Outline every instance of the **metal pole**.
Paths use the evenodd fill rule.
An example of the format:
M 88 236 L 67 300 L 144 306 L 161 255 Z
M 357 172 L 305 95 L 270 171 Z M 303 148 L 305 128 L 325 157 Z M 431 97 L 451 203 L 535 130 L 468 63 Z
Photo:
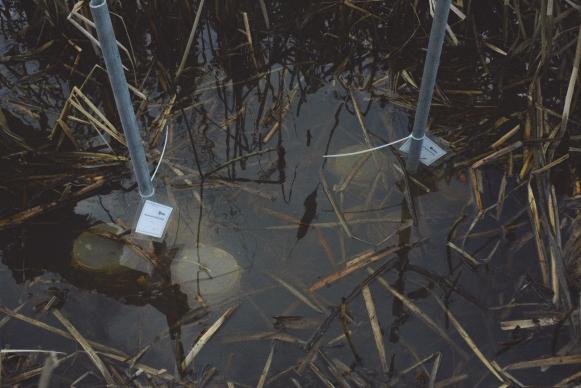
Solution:
M 127 144 L 131 161 L 141 197 L 146 198 L 153 196 L 155 191 L 151 180 L 148 166 L 138 126 L 132 104 L 114 32 L 106 0 L 91 0 L 90 7 L 108 74 Z
M 447 20 L 451 3 L 451 0 L 437 0 L 435 10 L 428 46 L 421 84 L 419 97 L 415 115 L 414 123 L 406 166 L 407 170 L 412 173 L 416 172 L 418 166 L 422 145 L 426 130 L 429 112 L 439 64 L 443 44 L 446 32 Z

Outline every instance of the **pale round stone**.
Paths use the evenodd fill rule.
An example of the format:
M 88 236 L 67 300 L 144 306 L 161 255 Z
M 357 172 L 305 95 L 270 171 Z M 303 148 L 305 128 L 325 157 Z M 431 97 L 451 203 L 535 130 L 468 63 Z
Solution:
M 201 245 L 199 249 L 199 255 L 200 263 L 209 269 L 210 274 L 203 270 L 198 263 L 198 256 L 194 247 L 185 248 L 179 251 L 176 256 L 171 265 L 171 270 L 172 282 L 179 285 L 180 289 L 188 296 L 188 299 L 194 299 L 198 293 L 209 303 L 215 303 L 234 295 L 240 286 L 241 269 L 233 256 L 227 252 L 219 248 L 205 245 Z

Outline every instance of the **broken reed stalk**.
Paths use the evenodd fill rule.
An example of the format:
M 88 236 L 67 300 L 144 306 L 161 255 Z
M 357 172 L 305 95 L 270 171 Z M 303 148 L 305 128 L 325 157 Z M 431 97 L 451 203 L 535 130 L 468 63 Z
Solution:
M 262 388 L 264 387 L 266 383 L 266 379 L 270 370 L 275 349 L 276 342 L 273 341 L 271 345 L 270 351 L 259 380 L 257 386 L 257 388 Z
M 469 355 L 459 347 L 436 322 L 426 314 L 414 303 L 409 298 L 398 291 L 394 288 L 386 281 L 381 277 L 378 277 L 379 284 L 391 293 L 396 298 L 402 302 L 407 308 L 430 328 L 452 347 L 462 358 L 467 359 Z M 368 273 L 372 273 L 372 269 L 367 268 Z
M 247 13 L 246 12 L 242 12 L 243 22 L 246 36 L 251 54 L 251 58 L 254 64 L 255 68 L 259 68 L 256 58 L 255 54 L 255 50 L 253 41 L 249 22 Z
M 529 207 L 529 214 L 531 221 L 533 233 L 537 250 L 538 258 L 542 277 L 543 285 L 548 288 L 552 288 L 550 286 L 549 267 L 545 248 L 541 234 L 541 224 L 538 210 L 534 194 L 530 185 L 530 183 L 527 187 Z
M 60 361 L 56 356 L 56 352 L 50 352 L 47 356 L 43 365 L 41 373 L 39 379 L 38 384 L 38 388 L 49 388 L 52 375 L 55 368 L 59 365 Z
M 540 368 L 552 366 L 563 365 L 574 365 L 581 364 L 581 355 L 575 355 L 555 356 L 532 360 L 517 362 L 509 365 L 505 368 L 509 370 L 514 370 L 536 368 Z
M 560 139 L 565 133 L 569 119 L 570 111 L 574 94 L 574 89 L 578 79 L 581 62 L 581 26 L 580 24 L 577 38 L 576 49 L 572 69 L 566 94 L 563 108 L 561 125 L 555 137 Z M 554 143 L 549 152 L 548 157 L 549 161 L 551 161 L 558 145 L 558 142 Z
M 498 150 L 476 162 L 472 165 L 471 169 L 476 169 L 497 159 L 501 157 L 522 147 L 523 143 L 522 141 L 518 141 L 508 146 Z
M 377 252 L 370 251 L 366 251 L 361 254 L 347 263 L 344 268 L 314 283 L 309 289 L 310 293 L 316 291 L 323 287 L 327 286 L 360 269 L 365 267 L 370 264 L 410 247 L 410 245 L 405 244 L 402 246 L 398 246 L 381 250 Z
M 4 306 L 0 305 L 0 312 L 13 319 L 17 319 L 21 321 L 49 332 L 68 339 L 76 340 L 69 332 L 59 329 L 47 324 L 9 309 Z M 117 349 L 89 340 L 86 341 L 94 349 L 98 349 L 100 355 L 123 363 L 127 361 L 129 356 Z M 163 370 L 159 370 L 140 363 L 136 363 L 135 366 L 141 369 L 146 373 L 152 376 L 156 376 L 164 378 L 166 380 L 173 380 L 173 377 Z
M 267 9 L 264 0 L 259 0 L 261 11 L 265 21 L 266 28 L 269 29 L 270 29 L 270 23 Z
M 2 219 L 0 219 L 0 231 L 17 226 L 39 215 L 63 205 L 75 199 L 79 199 L 90 194 L 95 192 L 107 183 L 106 177 L 96 177 L 93 182 L 75 192 L 71 193 L 67 197 L 44 204 L 35 206 L 25 210 Z
M 102 375 L 109 386 L 115 386 L 116 384 L 106 365 L 105 365 L 101 359 L 90 344 L 71 323 L 68 319 L 63 316 L 59 310 L 53 310 L 52 312 L 53 314 L 69 332 L 74 339 L 78 342 L 88 355 Z
M 268 275 L 275 280 L 288 290 L 292 294 L 300 300 L 306 305 L 313 309 L 315 311 L 321 314 L 324 313 L 322 309 L 310 300 L 302 293 L 294 287 L 278 277 L 272 274 Z
M 203 8 L 205 0 L 200 0 L 193 24 L 182 58 L 175 76 L 176 79 L 178 79 L 182 73 L 185 67 L 196 33 L 200 18 Z
M 477 357 L 498 380 L 504 383 L 506 383 L 510 381 L 496 362 L 489 360 L 478 347 L 464 328 L 443 302 L 439 298 L 439 297 L 432 292 L 432 295 L 434 299 L 446 314 L 449 321 L 450 321 L 462 338 L 474 353 Z
M 311 364 L 321 344 L 322 339 L 332 323 L 341 312 L 341 306 L 335 306 L 331 311 L 325 320 L 321 324 L 304 347 L 307 354 L 297 365 L 297 373 L 302 374 L 307 367 Z M 342 305 L 346 305 L 352 302 L 361 292 L 364 287 L 369 285 L 384 273 L 392 269 L 396 261 L 394 259 L 388 261 L 382 265 L 376 270 L 368 276 L 349 293 L 344 299 Z
M 371 326 L 379 357 L 383 373 L 386 374 L 389 372 L 389 368 L 386 355 L 385 346 L 384 347 L 382 332 L 379 323 L 375 306 L 369 287 L 365 286 L 362 290 L 362 294 L 364 299 L 365 305 L 367 309 Z
M 232 306 L 223 313 L 218 320 L 215 321 L 200 337 L 189 352 L 182 362 L 181 366 L 181 370 L 184 371 L 186 370 L 197 355 L 202 349 L 205 345 L 213 336 L 220 328 L 230 316 L 238 306 Z

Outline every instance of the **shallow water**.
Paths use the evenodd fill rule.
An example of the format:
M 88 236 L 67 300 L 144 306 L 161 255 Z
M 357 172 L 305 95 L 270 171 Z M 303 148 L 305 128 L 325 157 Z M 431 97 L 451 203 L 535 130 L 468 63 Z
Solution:
M 405 136 L 413 120 L 409 102 L 390 89 L 394 70 L 406 66 L 419 77 L 422 41 L 413 41 L 400 53 L 393 50 L 414 30 L 392 16 L 397 10 L 378 4 L 376 11 L 391 22 L 384 26 L 359 19 L 354 11 L 316 1 L 272 6 L 270 33 L 264 27 L 259 7 L 225 1 L 210 5 L 202 18 L 197 44 L 179 88 L 177 101 L 168 120 L 169 138 L 166 156 L 156 180 L 157 200 L 174 206 L 175 212 L 163 244 L 156 244 L 156 254 L 164 264 L 145 282 L 139 275 L 111 278 L 79 272 L 70 266 L 70 252 L 74 239 L 93 223 L 119 221 L 132 226 L 140 199 L 125 169 L 122 181 L 111 183 L 94 195 L 58 208 L 2 233 L 0 276 L 0 304 L 11 309 L 26 303 L 20 312 L 61 328 L 52 315 L 37 308 L 55 294 L 63 299 L 61 311 L 85 337 L 133 355 L 152 343 L 140 362 L 174 373 L 204 328 L 210 326 L 229 306 L 239 306 L 196 358 L 192 368 L 198 377 L 206 365 L 218 368 L 213 383 L 223 387 L 227 381 L 255 386 L 272 347 L 269 338 L 256 340 L 256 334 L 278 331 L 307 342 L 327 315 L 369 274 L 363 268 L 311 294 L 307 289 L 364 251 L 414 242 L 418 244 L 395 255 L 394 267 L 382 277 L 395 288 L 409 297 L 448 334 L 462 351 L 456 351 L 375 281 L 370 287 L 393 376 L 433 353 L 441 353 L 438 381 L 461 375 L 458 386 L 490 386 L 498 383 L 462 340 L 430 293 L 442 298 L 482 352 L 502 365 L 550 354 L 554 332 L 549 329 L 513 350 L 494 356 L 519 333 L 501 332 L 499 321 L 508 319 L 509 312 L 490 308 L 507 304 L 525 282 L 526 269 L 536 265 L 534 243 L 529 237 L 518 251 L 514 243 L 526 237 L 527 227 L 502 240 L 499 227 L 523 208 L 525 197 L 509 197 L 500 221 L 485 219 L 472 232 L 494 231 L 486 237 L 468 239 L 464 249 L 483 259 L 500 242 L 489 263 L 473 270 L 446 247 L 450 231 L 457 227 L 456 237 L 466 234 L 475 213 L 469 184 L 463 170 L 453 169 L 454 156 L 417 176 L 424 188 L 410 182 L 419 223 L 410 227 L 412 219 L 395 149 L 381 151 L 364 165 L 366 179 L 356 179 L 340 192 L 334 191 L 345 177 L 330 172 L 321 155 L 338 152 L 349 145 L 381 144 Z M 79 86 L 97 59 L 87 41 L 61 16 L 45 26 L 34 6 L 24 11 L 18 2 L 4 2 L 2 7 L 15 6 L 12 17 L 3 16 L 2 51 L 26 52 L 51 40 L 54 46 L 28 60 L 0 65 L 2 104 L 10 128 L 22 128 L 21 137 L 49 133 L 73 86 Z M 140 123 L 152 134 L 156 118 L 170 102 L 173 87 L 166 77 L 179 65 L 191 23 L 194 8 L 190 3 L 166 4 L 136 2 L 136 6 L 116 9 L 125 19 L 137 58 L 135 77 L 149 101 L 137 101 Z M 168 268 L 176 249 L 200 243 L 219 247 L 233 255 L 242 269 L 240 293 L 209 305 L 202 319 L 192 319 L 201 304 L 171 283 Z M 344 332 L 337 318 L 324 336 L 324 355 L 352 366 L 374 387 L 384 380 L 363 297 L 359 296 L 348 305 L 348 325 L 359 362 L 345 340 L 327 343 Z M 0 329 L 1 348 L 37 348 L 72 352 L 76 344 L 13 319 Z M 277 340 L 269 378 L 298 363 L 306 354 L 299 345 Z M 68 385 L 94 366 L 82 353 L 53 375 L 55 384 Z M 2 193 L 9 206 L 1 213 L 5 216 L 56 193 L 30 185 L 28 197 Z M 570 374 L 574 367 L 555 367 L 543 373 L 536 370 L 514 371 L 515 376 L 542 386 Z M 97 74 L 100 85 L 89 83 L 86 92 L 112 121 L 115 115 L 103 74 Z M 291 371 L 269 383 L 273 386 L 290 386 L 292 377 L 305 386 L 322 386 L 315 374 L 309 370 L 300 375 Z M 253 59 L 242 33 L 233 27 L 242 9 L 250 13 L 255 47 Z M 276 330 L 272 317 L 286 315 L 308 317 L 313 324 L 301 329 Z M 351 227 L 354 238 L 347 237 L 321 184 L 323 175 Z M 108 152 L 106 143 L 88 125 L 77 125 L 78 136 L 99 151 Z M 401 378 L 400 386 L 423 386 L 432 367 L 430 363 Z M 198 168 L 207 173 L 239 155 L 259 153 L 220 169 L 200 184 Z M 359 104 L 368 133 L 367 140 L 356 115 L 353 100 Z M 41 159 L 38 174 L 59 170 Z M 309 298 L 308 304 L 292 293 L 283 282 Z M 537 294 L 519 297 L 519 301 L 540 302 Z M 83 50 L 76 63 L 73 42 Z M 196 146 L 197 161 L 190 143 L 189 129 Z M 275 126 L 279 127 L 264 144 L 260 143 Z M 486 172 L 493 178 L 502 173 L 492 168 Z M 567 332 L 562 332 L 558 344 L 567 343 Z M 544 303 L 534 312 L 551 311 Z M 378 80 L 373 88 L 365 87 L 370 79 Z M 386 259 L 368 266 L 376 270 Z M 462 290 L 450 292 L 447 282 Z M 326 371 L 326 364 L 319 358 L 317 365 Z M 393 33 L 392 41 L 385 42 L 387 32 Z M 387 159 L 389 169 L 377 165 Z M 162 135 L 155 148 L 161 151 Z M 117 152 L 121 149 L 109 138 Z

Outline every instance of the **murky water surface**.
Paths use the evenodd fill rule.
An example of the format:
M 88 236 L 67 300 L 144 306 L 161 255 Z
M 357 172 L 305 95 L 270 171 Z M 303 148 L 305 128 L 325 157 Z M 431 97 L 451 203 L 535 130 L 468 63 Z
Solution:
M 554 327 L 528 341 L 524 333 L 501 331 L 500 321 L 515 319 L 509 310 L 495 307 L 513 303 L 535 303 L 521 318 L 547 310 L 546 297 L 529 282 L 527 267 L 536 266 L 534 245 L 526 227 L 507 233 L 502 224 L 523 222 L 524 197 L 510 196 L 498 221 L 487 217 L 472 230 L 473 237 L 463 241 L 476 213 L 468 180 L 462 169 L 453 167 L 463 150 L 409 180 L 401 174 L 402 158 L 395 148 L 379 151 L 366 158 L 323 159 L 321 155 L 346 152 L 399 139 L 407 134 L 413 121 L 413 78 L 419 83 L 425 36 L 410 7 L 402 2 L 369 5 L 377 17 L 331 2 L 268 2 L 269 29 L 257 2 L 207 1 L 185 71 L 176 83 L 175 77 L 198 3 L 141 1 L 112 6 L 128 28 L 114 18 L 120 41 L 131 54 L 122 54 L 130 82 L 145 95 L 132 95 L 154 166 L 157 161 L 168 129 L 166 153 L 155 182 L 158 201 L 174 206 L 174 215 L 162 244 L 131 240 L 159 262 L 155 269 L 140 262 L 91 271 L 76 262 L 72 253 L 75 240 L 92 225 L 104 223 L 132 226 L 140 200 L 124 161 L 75 157 L 73 151 L 123 155 L 123 146 L 76 109 L 60 114 L 76 87 L 116 126 L 117 121 L 105 74 L 92 66 L 101 62 L 90 42 L 65 19 L 70 6 L 3 1 L 0 41 L 1 123 L 37 150 L 31 165 L 21 168 L 16 157 L 18 139 L 9 139 L 2 149 L 5 182 L 3 216 L 77 192 L 92 176 L 102 176 L 109 183 L 1 233 L 0 305 L 62 329 L 62 325 L 43 306 L 48 300 L 62 306 L 61 311 L 85 337 L 133 356 L 149 345 L 139 362 L 178 376 L 178 367 L 203 331 L 234 305 L 234 311 L 182 375 L 187 379 L 217 367 L 211 383 L 224 387 L 227 381 L 246 386 L 256 386 L 274 343 L 274 353 L 267 380 L 273 386 L 291 386 L 293 378 L 303 386 L 323 386 L 312 367 L 299 374 L 291 369 L 307 356 L 302 346 L 312 338 L 328 315 L 336 309 L 341 311 L 325 332 L 315 364 L 328 379 L 338 382 L 327 367 L 337 360 L 352 368 L 372 387 L 385 380 L 364 297 L 359 294 L 342 310 L 341 301 L 375 270 L 391 259 L 391 267 L 369 286 L 382 336 L 390 376 L 396 376 L 427 356 L 439 355 L 438 386 L 490 386 L 498 383 L 464 341 L 435 298 L 442 301 L 485 355 L 503 365 L 552 353 Z M 177 281 L 171 265 L 186 249 L 192 254 L 198 245 L 220 248 L 236 260 L 240 276 L 228 277 L 225 294 L 200 295 Z M 479 77 L 478 58 L 469 44 L 462 58 L 454 47 L 444 51 L 441 86 L 481 90 L 475 104 L 481 118 L 496 121 L 497 96 Z M 58 350 L 69 353 L 79 349 L 73 342 L 14 318 L 0 327 L 1 348 Z M 370 249 L 380 253 L 395 247 L 404 247 L 315 291 L 319 280 L 346 268 L 347 263 Z M 95 370 L 89 358 L 80 352 L 54 373 L 55 384 L 68 385 L 88 370 Z M 511 372 L 543 385 L 570 374 L 572 367 L 557 367 L 542 373 L 536 369 Z M 425 386 L 432 370 L 433 359 L 400 376 L 398 386 Z M 448 337 L 440 335 L 382 285 L 382 281 L 405 296 Z M 124 248 L 121 241 L 102 249 L 96 237 L 88 247 L 97 257 Z M 446 244 L 449 239 L 482 262 L 476 269 Z M 434 108 L 435 132 L 446 135 L 446 108 Z M 179 270 L 188 281 L 199 275 L 194 261 Z M 242 11 L 247 12 L 252 32 L 252 47 L 245 34 Z M 54 128 L 59 147 L 42 145 Z M 498 181 L 502 173 L 490 168 L 488 182 Z M 520 103 L 517 90 L 511 98 L 516 112 Z M 98 385 L 100 380 L 89 376 L 83 384 Z M 64 135 L 62 121 L 78 145 Z M 77 95 L 73 103 L 86 107 L 87 103 Z M 567 343 L 565 330 L 556 345 Z M 23 190 L 12 190 L 21 177 Z M 464 70 L 453 75 L 459 60 Z M 79 12 L 89 17 L 84 5 Z

